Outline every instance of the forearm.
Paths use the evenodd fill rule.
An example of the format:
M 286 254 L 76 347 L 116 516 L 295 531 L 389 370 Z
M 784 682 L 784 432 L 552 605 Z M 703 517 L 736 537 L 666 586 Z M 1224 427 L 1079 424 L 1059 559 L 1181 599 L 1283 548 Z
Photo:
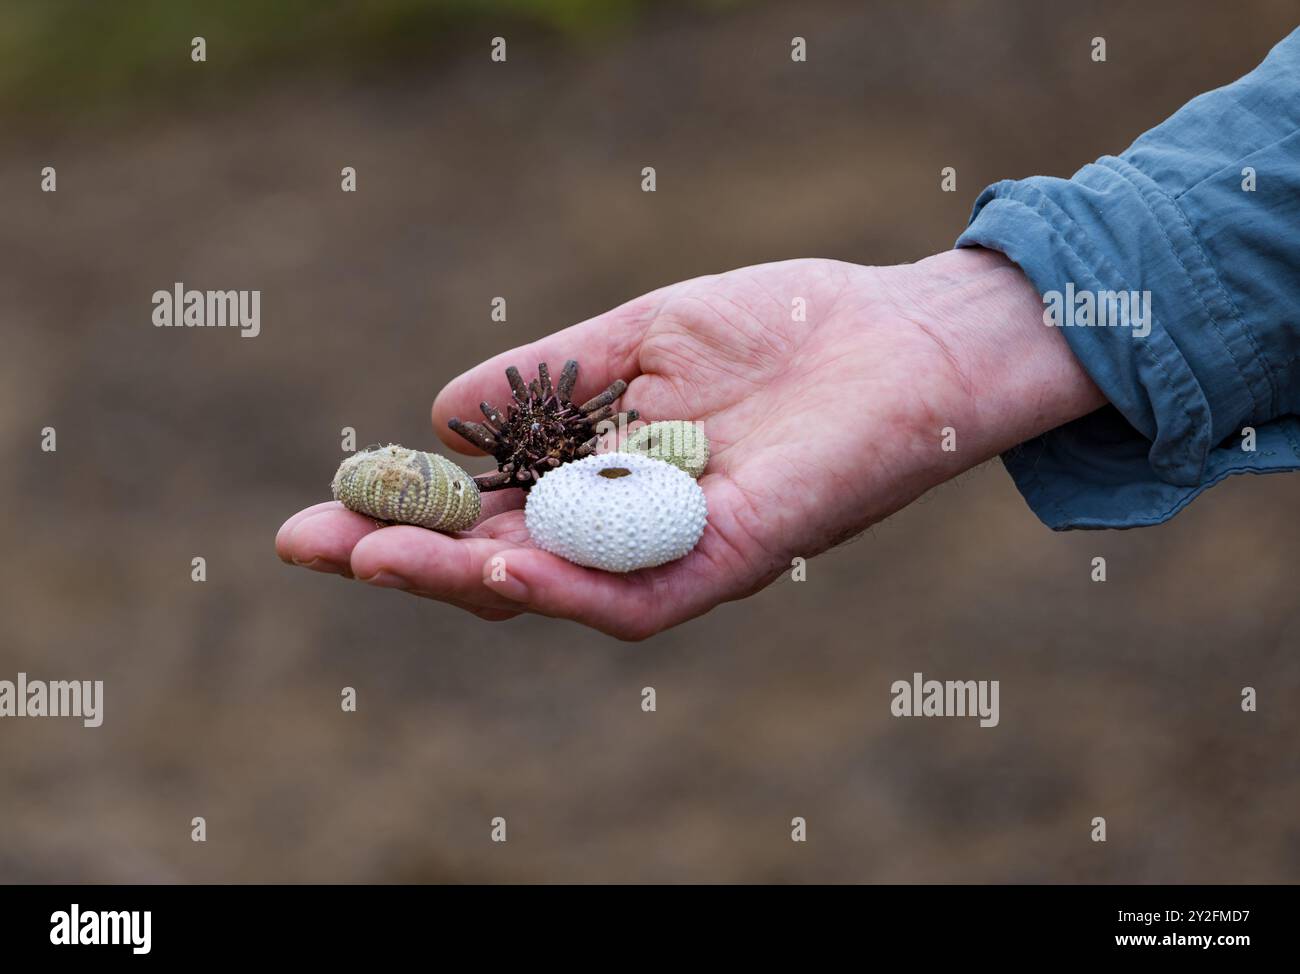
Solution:
M 1026 443 L 1007 458 L 1007 468 L 1037 515 L 1053 528 L 1134 527 L 1165 522 L 1208 487 L 1235 473 L 1300 470 L 1300 333 L 1295 314 L 1300 291 L 1300 42 L 1299 29 L 1278 44 L 1254 71 L 1235 82 L 1199 96 L 1117 156 L 1105 155 L 1067 179 L 1043 176 L 997 182 L 981 193 L 958 247 L 984 247 L 1008 255 L 1041 293 L 1060 294 L 1065 328 L 1055 329 L 1098 383 L 1110 406 Z
M 941 349 L 949 368 L 936 379 L 952 387 L 946 394 L 934 398 L 944 412 L 927 417 L 933 441 L 933 479 L 938 483 L 1027 440 L 1099 408 L 1106 402 L 1057 329 L 1044 324 L 1042 298 L 1018 267 L 998 252 L 975 248 L 943 252 L 914 264 L 883 269 L 899 311 L 926 331 Z M 950 449 L 943 449 L 942 427 L 951 427 Z

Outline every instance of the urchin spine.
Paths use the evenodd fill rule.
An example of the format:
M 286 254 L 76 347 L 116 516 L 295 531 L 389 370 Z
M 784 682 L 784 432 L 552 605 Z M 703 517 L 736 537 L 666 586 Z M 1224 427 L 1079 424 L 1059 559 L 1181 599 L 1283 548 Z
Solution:
M 495 457 L 499 470 L 473 478 L 479 490 L 485 492 L 514 487 L 529 490 L 543 474 L 563 464 L 594 454 L 599 438 L 596 425 L 611 418 L 623 425 L 639 418 L 636 410 L 618 413 L 614 404 L 626 391 L 627 383 L 620 379 L 582 405 L 575 405 L 571 398 L 579 368 L 577 360 L 567 360 L 553 388 L 547 363 L 538 364 L 538 377 L 526 383 L 514 365 L 504 370 L 513 395 L 504 413 L 485 401 L 479 404 L 485 421 L 481 423 L 452 418 L 447 425 L 470 443 Z

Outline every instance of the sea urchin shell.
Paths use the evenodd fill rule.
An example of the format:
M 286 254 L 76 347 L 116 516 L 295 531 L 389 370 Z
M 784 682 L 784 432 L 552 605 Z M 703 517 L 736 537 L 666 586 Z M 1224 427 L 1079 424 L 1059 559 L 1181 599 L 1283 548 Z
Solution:
M 693 549 L 704 531 L 708 509 L 703 491 L 689 475 L 668 463 L 645 456 L 625 453 L 607 453 L 588 457 L 547 473 L 530 493 L 525 506 L 525 522 L 534 545 L 577 564 L 613 572 L 627 572 L 659 565 L 681 558 Z
M 526 384 L 514 366 L 505 369 L 514 396 L 503 414 L 486 401 L 479 404 L 485 423 L 467 422 L 453 417 L 447 425 L 469 442 L 494 456 L 499 471 L 474 478 L 478 488 L 484 492 L 514 487 L 530 490 L 544 474 L 568 462 L 594 454 L 598 440 L 598 424 L 608 420 L 627 424 L 638 418 L 635 409 L 619 415 L 614 404 L 626 389 L 626 382 L 616 379 L 604 392 L 578 406 L 570 399 L 578 374 L 578 361 L 568 360 L 553 388 L 546 362 L 539 365 L 537 378 Z
M 658 421 L 642 427 L 629 436 L 623 448 L 625 452 L 641 454 L 665 461 L 681 469 L 694 478 L 698 478 L 703 472 L 709 460 L 710 454 L 708 439 L 700 423 L 688 421 Z
M 440 455 L 389 445 L 355 453 L 342 461 L 332 484 L 334 497 L 351 510 L 385 521 L 414 525 L 441 531 L 454 531 L 468 528 L 478 519 L 481 508 L 480 491 L 469 474 L 451 461 Z

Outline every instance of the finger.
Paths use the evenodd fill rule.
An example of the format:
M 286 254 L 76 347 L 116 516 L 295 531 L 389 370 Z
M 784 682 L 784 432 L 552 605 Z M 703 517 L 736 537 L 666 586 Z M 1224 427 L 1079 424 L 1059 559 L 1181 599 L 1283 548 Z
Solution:
M 578 359 L 580 367 L 572 399 L 580 403 L 606 389 L 616 378 L 629 382 L 638 374 L 639 344 L 671 288 L 659 289 L 612 310 L 518 348 L 497 355 L 453 380 L 440 393 L 432 406 L 432 419 L 435 431 L 449 447 L 461 453 L 479 455 L 483 452 L 450 430 L 446 424 L 453 416 L 467 421 L 480 419 L 479 403 L 487 400 L 502 409 L 510 393 L 503 371 L 513 364 L 526 379 L 536 374 L 538 363 L 548 362 L 554 383 L 566 359 Z
M 480 522 L 471 532 L 473 536 L 498 540 L 508 543 L 512 546 L 527 546 L 531 544 L 521 504 L 520 509 L 508 511 Z
M 373 520 L 343 509 L 337 502 L 326 502 L 300 512 L 289 519 L 277 535 L 276 550 L 284 561 L 316 570 L 352 576 L 350 560 L 357 541 L 380 530 L 382 526 Z M 514 618 L 527 610 L 522 606 L 490 607 L 449 598 L 441 598 L 446 602 L 488 621 L 502 621 Z M 522 525 L 522 514 L 516 514 L 519 525 L 512 525 L 511 511 L 484 522 L 486 532 L 517 540 L 521 531 L 527 537 Z M 435 593 L 411 589 L 412 594 L 438 599 Z M 300 534 L 296 530 L 300 525 L 304 528 Z
M 335 500 L 316 504 L 300 511 L 288 518 L 278 530 L 275 543 L 277 553 L 282 560 L 289 561 L 284 551 L 286 541 L 296 526 L 307 518 L 326 510 L 336 510 L 340 505 Z
M 492 556 L 511 547 L 511 542 L 478 535 L 452 537 L 416 527 L 397 525 L 374 532 L 361 539 L 352 550 L 350 566 L 353 576 L 372 585 L 400 589 L 440 600 L 486 609 L 519 611 L 522 606 L 484 586 L 482 582 L 484 567 Z
M 616 574 L 581 567 L 535 548 L 513 548 L 496 552 L 492 562 L 484 567 L 483 584 L 507 599 L 522 604 L 540 614 L 574 620 L 621 639 L 637 641 L 703 612 L 715 601 L 708 593 L 708 585 L 697 579 L 688 559 L 667 566 L 626 574 Z
M 312 506 L 296 513 L 284 522 L 278 530 L 275 542 L 276 552 L 284 562 L 292 563 L 292 556 L 289 551 L 289 539 L 301 523 L 322 513 L 350 513 L 339 501 L 327 501 Z M 522 509 L 525 498 L 521 490 L 501 490 L 481 496 L 482 509 L 477 525 L 485 524 L 505 513 Z M 367 519 L 373 529 L 383 526 L 372 519 Z M 345 519 L 354 523 L 354 519 Z M 332 527 L 336 522 L 330 521 Z
M 480 516 L 473 529 L 476 534 L 482 526 L 511 511 L 522 510 L 525 499 L 524 491 L 517 489 L 504 489 L 481 494 L 481 511 Z
M 352 550 L 361 539 L 380 528 L 374 520 L 355 513 L 334 502 L 299 520 L 288 530 L 282 529 L 282 537 L 277 537 L 277 549 L 282 559 L 293 564 L 335 574 L 350 574 L 350 558 Z

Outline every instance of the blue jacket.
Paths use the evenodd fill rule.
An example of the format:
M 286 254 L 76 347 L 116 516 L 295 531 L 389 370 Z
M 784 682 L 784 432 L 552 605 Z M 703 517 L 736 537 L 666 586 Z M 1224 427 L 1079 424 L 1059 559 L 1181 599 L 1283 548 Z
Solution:
M 1073 296 L 1080 321 L 1062 329 L 1074 353 L 1112 404 L 1003 454 L 1004 463 L 1035 513 L 1053 529 L 1144 526 L 1168 520 L 1205 489 L 1230 474 L 1300 470 L 1300 33 L 1299 29 L 1280 42 L 1254 71 L 1234 83 L 1199 96 L 1116 157 L 1105 156 L 1066 180 L 1047 176 L 1000 182 L 985 189 L 957 246 L 981 246 L 1002 252 L 1019 265 L 1045 297 L 1045 322 Z M 1122 316 L 1111 292 L 1130 292 L 1149 293 L 1150 319 L 1096 325 L 1098 309 L 1109 305 L 1111 322 Z M 1085 309 L 1084 292 L 1103 298 Z

